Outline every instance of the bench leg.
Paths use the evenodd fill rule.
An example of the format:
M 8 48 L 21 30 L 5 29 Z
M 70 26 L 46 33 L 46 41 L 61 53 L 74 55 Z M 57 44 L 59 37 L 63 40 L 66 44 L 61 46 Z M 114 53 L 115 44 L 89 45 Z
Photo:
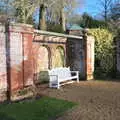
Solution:
M 77 79 L 77 83 L 79 83 L 79 76 Z
M 77 81 L 79 84 L 79 72 L 77 72 Z
M 60 84 L 58 79 L 57 85 L 57 89 L 59 89 L 60 88 Z
M 49 82 L 49 87 L 52 88 L 52 84 L 53 83 Z
M 60 86 L 58 84 L 57 89 L 60 89 Z

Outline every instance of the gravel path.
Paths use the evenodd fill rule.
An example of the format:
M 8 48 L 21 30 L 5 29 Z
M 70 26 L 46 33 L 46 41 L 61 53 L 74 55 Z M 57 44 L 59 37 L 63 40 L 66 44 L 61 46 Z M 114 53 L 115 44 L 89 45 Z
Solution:
M 78 106 L 72 110 L 71 110 L 67 112 L 62 116 L 57 119 L 58 120 L 120 120 L 120 82 L 112 82 L 94 81 L 83 81 L 85 82 L 81 82 L 78 84 L 76 83 L 67 85 L 62 87 L 61 88 L 60 90 L 52 89 L 46 88 L 48 89 L 43 90 L 43 94 L 53 97 L 66 100 L 71 101 L 78 103 Z

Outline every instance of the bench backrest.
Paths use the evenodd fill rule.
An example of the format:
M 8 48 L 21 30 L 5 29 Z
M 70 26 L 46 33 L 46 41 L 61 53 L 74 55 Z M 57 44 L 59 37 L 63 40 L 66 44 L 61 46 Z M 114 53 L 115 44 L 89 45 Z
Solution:
M 61 68 L 63 67 L 59 68 L 55 68 L 53 69 L 48 71 L 49 73 L 49 75 L 57 75 L 59 79 L 63 79 L 66 78 L 71 77 L 71 75 L 70 68 L 65 68 L 67 67 Z

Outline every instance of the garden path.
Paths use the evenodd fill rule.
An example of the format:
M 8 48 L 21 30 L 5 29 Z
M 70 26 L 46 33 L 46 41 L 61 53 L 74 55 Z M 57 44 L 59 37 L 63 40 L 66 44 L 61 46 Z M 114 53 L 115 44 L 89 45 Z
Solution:
M 44 94 L 48 96 L 66 100 L 78 103 L 78 106 L 71 110 L 63 114 L 65 115 L 62 116 L 57 118 L 57 120 L 120 120 L 120 82 L 101 81 L 81 81 L 80 83 L 76 83 L 67 85 L 62 87 L 61 88 L 60 90 L 47 88 L 42 91 L 43 93 Z

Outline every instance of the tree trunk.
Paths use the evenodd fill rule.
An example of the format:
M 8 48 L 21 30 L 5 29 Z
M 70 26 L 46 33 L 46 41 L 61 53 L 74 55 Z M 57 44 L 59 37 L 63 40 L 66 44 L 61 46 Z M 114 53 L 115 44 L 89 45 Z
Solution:
M 104 17 L 106 24 L 107 22 L 107 18 L 108 12 L 107 8 L 108 10 L 107 1 L 108 0 L 105 0 L 105 4 L 104 8 L 105 10 Z
M 62 27 L 62 29 L 65 33 L 66 29 L 66 21 L 64 9 L 63 7 L 61 10 L 61 14 L 60 12 L 61 16 L 60 19 L 60 24 Z
M 46 30 L 46 9 L 44 4 L 42 4 L 40 5 L 39 14 L 39 24 L 38 29 L 45 30 Z

